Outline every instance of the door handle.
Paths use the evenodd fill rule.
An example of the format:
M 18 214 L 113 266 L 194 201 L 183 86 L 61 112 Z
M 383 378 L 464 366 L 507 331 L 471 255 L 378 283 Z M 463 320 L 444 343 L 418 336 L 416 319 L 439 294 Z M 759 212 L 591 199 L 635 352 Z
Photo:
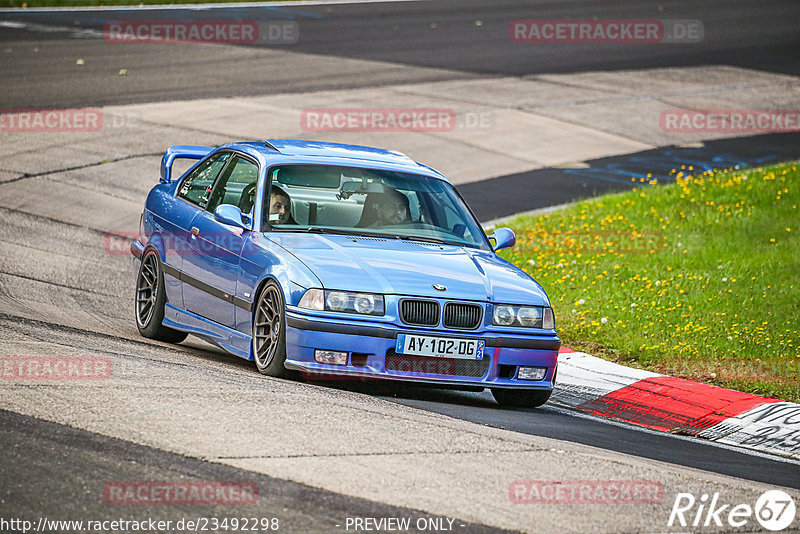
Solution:
M 190 232 L 193 237 L 197 237 L 199 234 L 199 228 L 197 227 L 192 227 L 190 231 Z

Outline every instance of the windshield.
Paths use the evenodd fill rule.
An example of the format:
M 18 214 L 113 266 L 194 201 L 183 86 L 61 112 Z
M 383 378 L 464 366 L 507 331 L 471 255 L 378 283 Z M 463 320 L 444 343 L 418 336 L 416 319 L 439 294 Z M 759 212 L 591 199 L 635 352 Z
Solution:
M 262 218 L 275 231 L 335 233 L 421 240 L 479 248 L 489 248 L 481 228 L 450 184 L 444 181 L 421 175 L 383 170 L 327 165 L 283 165 L 270 168 L 269 173 L 270 192 L 269 201 L 264 203 Z

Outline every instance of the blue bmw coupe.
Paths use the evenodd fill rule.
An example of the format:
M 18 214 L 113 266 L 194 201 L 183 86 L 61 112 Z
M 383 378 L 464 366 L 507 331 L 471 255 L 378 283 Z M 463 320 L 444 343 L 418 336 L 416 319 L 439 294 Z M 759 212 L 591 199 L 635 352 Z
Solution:
M 135 318 L 140 333 L 145 337 L 177 343 L 192 333 L 239 357 L 254 361 L 259 372 L 272 376 L 300 375 L 320 379 L 385 379 L 470 389 L 489 388 L 500 405 L 534 407 L 547 402 L 555 382 L 559 339 L 548 297 L 537 282 L 494 252 L 515 245 L 514 231 L 501 227 L 488 236 L 446 177 L 398 152 L 360 146 L 308 141 L 271 139 L 264 142 L 231 143 L 219 147 L 173 146 L 162 158 L 160 183 L 148 193 L 137 239 L 130 245 L 136 264 Z M 198 160 L 180 178 L 172 179 L 172 166 L 177 159 Z

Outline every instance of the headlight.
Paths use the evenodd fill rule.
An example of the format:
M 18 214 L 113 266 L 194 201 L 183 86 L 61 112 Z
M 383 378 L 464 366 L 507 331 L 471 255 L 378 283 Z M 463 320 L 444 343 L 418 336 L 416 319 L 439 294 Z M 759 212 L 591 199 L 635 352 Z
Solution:
M 299 307 L 308 309 L 372 315 L 384 315 L 384 300 L 383 295 L 332 290 L 325 290 L 313 288 L 306 291 L 299 303 Z
M 354 299 L 354 307 L 357 312 L 363 314 L 372 314 L 376 310 L 376 306 L 377 302 L 374 295 L 370 294 L 357 294 Z
M 512 325 L 515 320 L 515 315 L 514 308 L 507 306 L 501 306 L 503 305 L 494 307 L 493 322 L 495 325 L 508 326 Z
M 327 291 L 325 301 L 327 309 L 339 312 L 347 310 L 349 302 L 349 296 L 347 293 L 338 291 Z
M 554 318 L 552 309 L 548 307 L 528 306 L 495 305 L 493 315 L 493 324 L 497 326 L 511 326 L 528 328 L 555 329 Z
M 520 325 L 524 327 L 536 327 L 540 323 L 541 317 L 540 308 L 528 307 L 520 307 L 517 311 L 517 319 Z

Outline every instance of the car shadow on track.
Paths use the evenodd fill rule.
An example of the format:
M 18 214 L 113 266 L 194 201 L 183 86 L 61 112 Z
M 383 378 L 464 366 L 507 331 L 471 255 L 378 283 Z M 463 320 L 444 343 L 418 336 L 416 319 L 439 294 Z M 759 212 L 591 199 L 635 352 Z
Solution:
M 382 380 L 372 380 L 348 377 L 337 380 L 304 379 L 300 374 L 296 374 L 287 379 L 296 382 L 376 397 L 410 406 L 424 407 L 429 410 L 434 405 L 450 405 L 462 408 L 479 408 L 493 410 L 532 412 L 537 410 L 526 408 L 504 408 L 499 406 L 492 396 L 488 389 L 474 388 L 467 390 L 460 388 L 451 388 L 433 385 L 410 383 Z M 223 350 L 192 335 L 178 345 L 193 357 L 253 373 L 253 377 L 261 377 L 252 362 L 231 355 Z
M 378 397 L 404 404 L 409 404 L 403 401 L 415 401 L 428 403 L 451 404 L 465 407 L 488 408 L 500 408 L 487 390 L 467 390 L 438 387 L 434 385 L 420 385 L 397 382 L 379 381 L 348 382 L 338 381 L 315 381 L 311 383 L 346 391 Z

